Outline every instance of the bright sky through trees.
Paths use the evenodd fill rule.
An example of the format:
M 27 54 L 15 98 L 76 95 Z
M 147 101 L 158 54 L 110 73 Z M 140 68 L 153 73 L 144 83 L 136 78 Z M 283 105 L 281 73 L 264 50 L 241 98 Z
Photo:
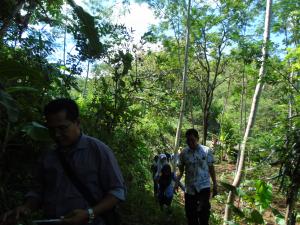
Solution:
M 109 1 L 105 4 L 113 6 L 114 12 L 111 18 L 113 18 L 115 23 L 119 24 L 123 24 L 129 29 L 133 28 L 134 32 L 133 34 L 135 42 L 138 42 L 140 38 L 144 33 L 148 31 L 149 26 L 153 24 L 157 24 L 159 21 L 155 17 L 153 11 L 148 7 L 147 3 L 143 3 L 141 4 L 133 2 L 130 3 L 130 4 L 124 12 L 124 6 L 122 2 L 122 1 Z M 84 4 L 82 0 L 75 0 L 76 3 L 81 6 L 86 10 L 88 10 L 88 6 Z

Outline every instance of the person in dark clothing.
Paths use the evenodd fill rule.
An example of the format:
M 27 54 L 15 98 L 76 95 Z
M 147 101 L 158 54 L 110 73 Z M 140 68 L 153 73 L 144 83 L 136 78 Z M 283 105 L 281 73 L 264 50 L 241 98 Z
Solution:
M 171 158 L 171 154 L 166 152 L 165 154 L 167 159 L 167 162 L 170 163 Z
M 14 217 L 16 223 L 21 216 L 43 208 L 44 216 L 48 219 L 62 219 L 62 223 L 68 225 L 82 225 L 86 224 L 97 225 L 108 225 L 106 218 L 106 213 L 114 208 L 118 202 L 125 200 L 126 189 L 124 180 L 120 169 L 116 159 L 111 149 L 98 139 L 86 135 L 81 132 L 78 106 L 72 99 L 56 99 L 47 104 L 44 109 L 44 113 L 49 134 L 56 144 L 55 148 L 42 155 L 37 164 L 36 174 L 31 191 L 27 193 L 26 200 L 24 204 L 4 214 L 0 224 L 9 224 L 8 218 Z M 95 200 L 97 204 L 92 205 L 88 199 L 84 196 L 72 181 L 65 171 L 61 158 L 63 157 L 79 180 L 90 191 L 92 196 Z
M 160 176 L 158 178 L 158 198 L 161 209 L 163 209 L 164 204 L 165 205 L 168 207 L 170 206 L 173 198 L 174 192 L 174 186 L 173 182 L 176 180 L 175 175 L 176 174 L 171 171 L 171 166 L 168 164 L 166 164 L 162 167 Z

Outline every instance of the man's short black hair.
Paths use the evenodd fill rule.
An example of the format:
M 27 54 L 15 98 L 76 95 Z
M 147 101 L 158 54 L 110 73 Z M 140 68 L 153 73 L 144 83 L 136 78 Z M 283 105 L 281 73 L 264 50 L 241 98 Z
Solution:
M 192 135 L 197 138 L 199 139 L 199 135 L 197 130 L 193 128 L 189 129 L 188 129 L 185 134 L 186 138 Z
M 77 120 L 79 117 L 79 111 L 78 106 L 74 100 L 65 98 L 60 98 L 50 101 L 44 108 L 44 115 L 47 116 L 51 114 L 53 114 L 63 111 L 67 112 L 66 113 L 66 119 L 73 121 Z

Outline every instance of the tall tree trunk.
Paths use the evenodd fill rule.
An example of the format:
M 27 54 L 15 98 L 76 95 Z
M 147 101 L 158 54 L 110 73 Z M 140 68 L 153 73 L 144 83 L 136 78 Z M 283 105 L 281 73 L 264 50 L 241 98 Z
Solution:
M 192 125 L 192 128 L 195 128 L 195 123 L 193 111 L 193 104 L 191 100 L 187 102 L 189 103 L 190 116 L 192 117 L 190 117 Z
M 243 135 L 245 131 L 245 127 L 243 125 L 243 115 L 244 109 L 246 112 L 246 107 L 244 107 L 245 95 L 245 62 L 244 60 L 244 65 L 242 75 L 242 88 L 241 93 L 240 110 L 240 136 L 242 136 Z M 241 143 L 239 143 L 238 150 L 238 155 L 236 163 L 236 169 L 237 171 L 240 155 L 241 147 Z
M 179 147 L 181 132 L 181 130 L 183 119 L 185 109 L 186 101 L 186 86 L 187 78 L 188 60 L 188 56 L 190 41 L 190 16 L 191 0 L 188 1 L 187 17 L 186 34 L 185 53 L 184 63 L 183 76 L 183 81 L 182 90 L 183 96 L 182 96 L 180 112 L 177 128 L 175 142 L 174 152 L 177 153 L 177 151 Z
M 288 225 L 295 225 L 296 223 L 296 215 L 295 208 L 297 200 L 298 193 L 300 186 L 299 182 L 293 182 L 293 186 L 292 184 L 290 191 L 289 189 L 289 194 L 287 200 L 287 207 L 285 217 L 285 224 Z
M 228 82 L 227 91 L 227 92 L 224 99 L 223 108 L 221 113 L 220 122 L 220 131 L 222 131 L 223 121 L 224 115 L 226 111 L 227 107 L 228 100 L 230 92 L 231 81 L 231 77 L 230 77 Z M 222 149 L 221 156 L 221 161 L 223 156 L 223 151 Z M 220 132 L 219 136 L 219 140 L 220 138 L 222 132 Z
M 263 79 L 265 76 L 265 72 L 266 64 L 268 53 L 268 44 L 270 33 L 270 26 L 271 12 L 272 0 L 267 0 L 266 3 L 265 24 L 264 37 L 262 49 L 262 56 L 261 65 L 259 73 L 259 76 L 256 87 L 252 102 L 252 104 L 249 116 L 247 125 L 241 147 L 240 157 L 238 167 L 234 180 L 232 184 L 234 187 L 238 187 L 240 183 L 243 173 L 245 154 L 246 145 L 248 138 L 250 135 L 251 129 L 255 121 L 258 105 L 261 93 L 263 86 Z M 224 225 L 225 225 L 230 218 L 230 205 L 233 204 L 235 198 L 234 193 L 230 190 L 228 197 L 224 215 Z
M 64 70 L 63 74 L 65 75 L 66 69 L 66 42 L 67 36 L 66 38 L 67 34 L 67 25 L 65 25 L 64 36 L 63 52 L 63 60 Z
M 208 132 L 208 125 L 209 113 L 207 108 L 205 108 L 203 114 L 203 122 L 202 120 L 203 129 L 202 144 L 205 145 L 206 145 L 207 136 Z
M 86 98 L 87 94 L 87 85 L 89 74 L 90 61 L 88 60 L 87 68 L 87 72 L 85 80 L 85 83 L 83 93 L 83 97 Z
M 297 181 L 295 182 L 292 178 L 292 183 L 288 192 L 286 203 L 286 207 L 285 222 L 286 225 L 295 225 L 296 221 L 296 215 L 294 211 L 300 185 Z M 286 135 L 286 139 L 288 140 L 291 132 L 293 128 L 292 127 L 293 107 L 292 108 L 293 102 L 294 97 L 292 93 L 292 92 L 289 93 L 288 110 L 288 131 Z M 289 47 L 288 43 L 287 24 L 284 29 L 285 35 L 285 39 L 286 51 Z M 293 71 L 291 71 L 288 78 L 290 83 L 292 84 L 293 82 L 293 78 L 294 74 Z M 289 67 L 291 67 L 291 62 L 289 58 L 288 63 Z M 285 53 L 288 54 L 288 51 Z M 295 43 L 296 45 L 297 47 L 297 43 Z
M 246 94 L 246 90 L 245 73 L 245 64 L 244 67 L 242 75 L 242 85 L 241 96 L 240 111 L 241 109 L 240 114 L 240 135 L 244 134 L 245 130 L 244 121 L 245 120 L 244 117 L 244 113 L 246 110 L 246 98 L 245 100 Z M 240 146 L 239 144 L 239 148 L 240 150 Z

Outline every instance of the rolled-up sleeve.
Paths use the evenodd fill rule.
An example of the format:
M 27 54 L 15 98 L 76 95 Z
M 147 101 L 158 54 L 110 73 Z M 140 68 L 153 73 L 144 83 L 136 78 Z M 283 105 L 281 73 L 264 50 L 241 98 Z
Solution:
M 117 198 L 122 201 L 125 201 L 125 190 L 122 188 L 116 188 L 110 191 L 108 192 L 113 195 Z

